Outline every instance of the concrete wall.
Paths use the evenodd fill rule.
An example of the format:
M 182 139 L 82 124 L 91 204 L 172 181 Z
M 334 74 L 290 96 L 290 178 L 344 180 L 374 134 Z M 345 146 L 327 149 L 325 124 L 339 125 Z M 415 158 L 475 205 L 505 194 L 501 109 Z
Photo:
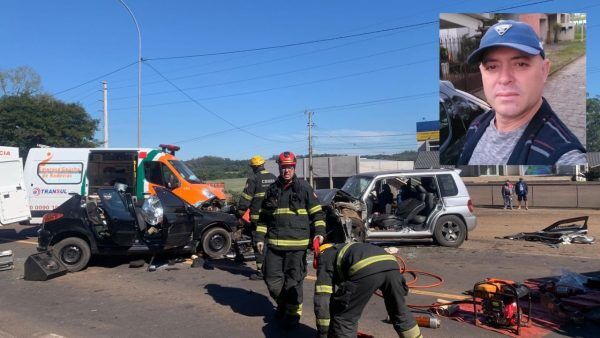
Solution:
M 538 207 L 558 207 L 581 208 L 596 208 L 600 209 L 600 182 L 564 182 L 552 183 L 532 183 L 528 184 L 529 189 L 528 200 L 528 205 Z M 503 206 L 503 200 L 501 194 L 501 189 L 502 183 L 467 183 L 467 188 L 470 194 L 472 201 L 475 206 Z M 515 206 L 517 201 L 516 196 L 513 196 L 513 203 Z

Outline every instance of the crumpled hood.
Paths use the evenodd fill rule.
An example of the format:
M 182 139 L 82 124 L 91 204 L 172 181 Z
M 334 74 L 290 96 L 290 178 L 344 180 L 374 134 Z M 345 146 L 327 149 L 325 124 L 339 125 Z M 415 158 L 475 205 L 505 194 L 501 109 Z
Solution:
M 319 189 L 315 190 L 315 192 L 322 206 L 329 205 L 330 205 L 333 200 L 334 200 L 336 196 L 343 196 L 345 199 L 356 200 L 356 199 L 346 192 L 340 189 L 335 188 L 333 189 Z

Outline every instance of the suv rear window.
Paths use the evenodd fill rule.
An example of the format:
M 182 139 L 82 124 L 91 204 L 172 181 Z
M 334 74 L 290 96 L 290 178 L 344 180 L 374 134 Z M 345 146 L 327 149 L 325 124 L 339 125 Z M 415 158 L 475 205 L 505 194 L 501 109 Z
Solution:
M 444 174 L 442 175 L 438 175 L 437 177 L 441 192 L 441 196 L 443 197 L 456 196 L 458 193 L 458 189 L 455 183 L 452 175 L 448 174 Z

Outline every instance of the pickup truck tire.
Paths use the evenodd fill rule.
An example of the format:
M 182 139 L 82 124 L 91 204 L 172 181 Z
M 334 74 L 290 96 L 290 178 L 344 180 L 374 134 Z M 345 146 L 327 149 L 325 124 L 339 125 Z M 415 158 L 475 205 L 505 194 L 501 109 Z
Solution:
M 448 216 L 443 216 L 438 219 L 434 231 L 434 239 L 439 245 L 449 247 L 459 247 L 464 241 L 466 237 L 467 231 L 465 223 L 458 216 L 450 215 L 446 215 Z
M 203 235 L 201 241 L 201 248 L 204 253 L 211 258 L 219 258 L 223 256 L 229 252 L 231 248 L 232 240 L 230 232 L 225 229 L 221 227 L 213 227 L 206 231 Z
M 89 244 L 83 239 L 76 237 L 68 237 L 58 242 L 52 246 L 52 254 L 66 266 L 69 272 L 76 272 L 84 269 L 87 265 L 91 257 L 91 250 Z

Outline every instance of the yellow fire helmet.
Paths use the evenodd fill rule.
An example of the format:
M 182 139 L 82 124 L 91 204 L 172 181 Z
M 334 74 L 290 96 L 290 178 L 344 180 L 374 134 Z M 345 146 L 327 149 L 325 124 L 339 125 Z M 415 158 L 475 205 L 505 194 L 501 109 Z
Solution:
M 263 157 L 259 155 L 254 155 L 250 160 L 250 165 L 253 166 L 259 166 L 264 164 L 265 162 L 264 158 Z

